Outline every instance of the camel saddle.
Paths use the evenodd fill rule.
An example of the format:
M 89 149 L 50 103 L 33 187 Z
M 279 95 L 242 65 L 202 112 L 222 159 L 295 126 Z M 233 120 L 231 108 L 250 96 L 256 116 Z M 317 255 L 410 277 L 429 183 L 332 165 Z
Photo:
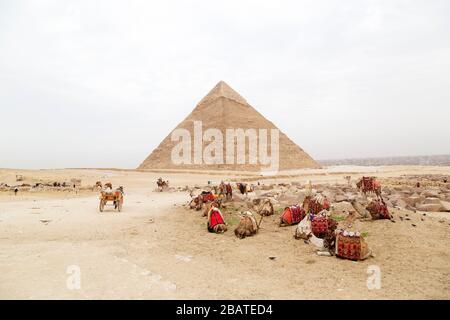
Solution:
M 211 192 L 201 192 L 203 193 L 199 196 L 201 197 L 203 202 L 205 203 L 207 202 L 211 202 L 215 200 L 215 197 L 213 193 Z
M 374 191 L 380 187 L 379 182 L 374 178 L 376 177 L 363 177 L 361 181 L 362 181 L 362 189 L 366 191 Z
M 225 223 L 221 214 L 220 210 L 217 208 L 213 207 L 211 210 L 210 216 L 210 220 L 208 222 L 208 230 L 213 230 L 215 226 L 221 224 L 225 224 Z
M 310 215 L 311 223 L 311 230 L 314 235 L 315 236 L 319 238 L 324 238 L 331 224 L 330 218 L 326 216 L 316 215 L 311 214 L 313 215 Z
M 294 206 L 286 207 L 283 213 L 281 218 L 282 222 L 288 225 L 292 225 L 297 224 L 301 222 L 305 216 L 305 212 L 303 208 L 302 207 L 297 205 L 292 205 Z
M 314 214 L 318 214 L 322 211 L 324 210 L 328 210 L 330 208 L 330 204 L 328 200 L 326 199 L 323 200 L 323 203 L 321 203 L 315 199 L 313 198 L 308 197 L 306 198 L 305 199 L 303 205 L 304 208 L 308 207 L 308 213 Z
M 336 237 L 336 243 L 335 252 L 336 256 L 354 261 L 363 260 L 367 259 L 371 254 L 367 244 L 362 236 L 361 237 L 358 233 L 354 233 L 345 231 L 338 231 Z
M 391 219 L 391 216 L 388 210 L 388 208 L 385 202 L 379 199 L 375 200 L 373 200 L 366 208 L 372 216 L 372 217 L 376 217 L 379 219 Z

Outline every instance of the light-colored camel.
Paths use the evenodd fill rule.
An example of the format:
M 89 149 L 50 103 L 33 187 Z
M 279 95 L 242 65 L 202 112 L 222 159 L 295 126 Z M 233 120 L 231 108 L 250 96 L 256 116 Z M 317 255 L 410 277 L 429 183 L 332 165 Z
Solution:
M 254 199 L 252 203 L 253 208 L 255 212 L 262 216 L 270 216 L 274 214 L 274 207 L 270 199 Z
M 243 213 L 240 221 L 239 224 L 235 230 L 235 234 L 238 238 L 243 239 L 243 238 L 255 235 L 258 231 L 260 227 L 260 225 L 264 216 L 262 216 L 258 224 L 255 217 L 250 211 L 246 211 L 248 212 Z

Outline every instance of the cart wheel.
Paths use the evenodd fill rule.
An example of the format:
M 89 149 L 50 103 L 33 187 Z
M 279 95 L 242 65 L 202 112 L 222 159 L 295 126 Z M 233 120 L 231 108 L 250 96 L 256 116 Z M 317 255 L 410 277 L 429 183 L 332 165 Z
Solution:
M 100 212 L 103 212 L 105 204 L 103 200 L 100 200 L 100 203 L 99 208 Z
M 122 206 L 123 202 L 124 201 L 120 200 L 118 202 L 118 208 L 117 206 L 118 212 L 120 212 L 122 211 Z

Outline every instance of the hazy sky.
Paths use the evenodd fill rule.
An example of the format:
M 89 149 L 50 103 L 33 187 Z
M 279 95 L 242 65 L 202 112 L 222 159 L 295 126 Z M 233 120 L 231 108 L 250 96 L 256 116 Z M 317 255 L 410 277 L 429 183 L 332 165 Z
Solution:
M 224 80 L 248 100 L 247 101 L 316 159 L 407 155 L 450 154 L 450 0 L 400 1 L 273 1 L 90 1 L 0 1 L 0 167 L 27 168 L 78 167 L 136 167 L 180 121 L 184 119 L 207 92 L 220 80 Z

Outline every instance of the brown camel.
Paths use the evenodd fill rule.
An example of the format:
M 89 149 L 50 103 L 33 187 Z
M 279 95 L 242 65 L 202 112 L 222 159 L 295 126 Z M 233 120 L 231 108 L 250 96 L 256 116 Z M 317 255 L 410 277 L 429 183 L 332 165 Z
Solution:
M 248 211 L 243 214 L 239 223 L 239 224 L 235 230 L 235 234 L 238 238 L 243 239 L 243 238 L 255 235 L 258 231 L 260 227 L 260 225 L 264 216 L 262 216 L 258 224 L 255 217 L 252 213 Z
M 378 198 L 382 199 L 381 192 L 381 185 L 379 181 L 374 177 L 362 177 L 356 184 L 359 191 L 360 191 L 365 195 L 372 193 L 376 194 Z

